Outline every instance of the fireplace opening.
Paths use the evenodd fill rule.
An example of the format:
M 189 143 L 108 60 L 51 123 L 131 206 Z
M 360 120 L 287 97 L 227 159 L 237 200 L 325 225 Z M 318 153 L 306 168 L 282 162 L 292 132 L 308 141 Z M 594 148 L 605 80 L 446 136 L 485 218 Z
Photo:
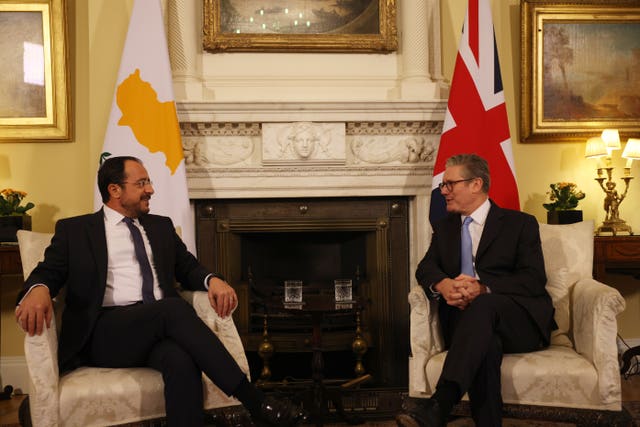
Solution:
M 265 311 L 264 300 L 268 298 L 284 298 L 284 281 L 294 279 L 303 281 L 303 296 L 321 294 L 334 296 L 334 279 L 351 279 L 353 296 L 358 298 L 360 286 L 366 282 L 367 260 L 366 261 L 368 232 L 354 231 L 343 232 L 305 232 L 251 233 L 242 234 L 241 256 L 242 282 L 248 284 L 250 293 L 251 315 L 249 328 L 250 332 L 262 332 Z M 298 316 L 294 322 L 287 316 L 272 316 L 268 325 L 271 331 L 295 332 L 309 330 L 311 326 L 310 316 Z M 355 330 L 356 322 L 354 313 L 337 313 L 325 317 L 322 328 L 328 330 Z
M 312 352 L 307 352 L 289 353 L 279 352 L 270 359 L 269 364 L 272 374 L 269 382 L 287 382 L 292 383 L 297 380 L 307 380 L 311 378 L 312 374 Z M 325 380 L 345 381 L 354 377 L 354 367 L 356 359 L 353 353 L 347 350 L 341 351 L 324 351 L 323 356 L 325 368 L 330 368 L 330 370 L 325 369 Z M 249 363 L 251 379 L 259 379 L 262 371 L 263 362 L 256 351 L 247 352 L 247 358 Z
M 407 297 L 409 289 L 408 210 L 409 198 L 397 197 L 196 200 L 198 253 L 203 265 L 225 275 L 238 294 L 239 302 L 234 319 L 247 354 L 253 379 L 259 378 L 264 362 L 258 351 L 265 338 L 265 328 L 275 353 L 268 359 L 273 381 L 310 378 L 312 316 L 268 312 L 264 299 L 284 297 L 284 280 L 303 280 L 303 296 L 317 293 L 334 294 L 334 279 L 352 279 L 353 294 L 366 302 L 361 312 L 340 312 L 324 316 L 322 322 L 322 346 L 325 359 L 325 378 L 355 378 L 354 367 L 356 358 L 351 349 L 358 324 L 368 348 L 362 359 L 365 371 L 373 376 L 372 387 L 406 387 L 409 346 L 409 319 Z

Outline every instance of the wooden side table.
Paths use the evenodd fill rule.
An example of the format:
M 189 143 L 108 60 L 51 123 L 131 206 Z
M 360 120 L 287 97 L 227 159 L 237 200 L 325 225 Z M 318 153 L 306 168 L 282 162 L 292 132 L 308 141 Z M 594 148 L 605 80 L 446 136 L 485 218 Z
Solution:
M 640 235 L 632 235 L 630 236 L 596 236 L 594 240 L 594 276 L 596 280 L 602 281 L 607 271 L 633 275 L 635 278 L 640 279 Z
M 628 236 L 596 236 L 594 240 L 594 277 L 596 280 L 603 281 L 607 271 L 631 275 L 635 278 L 640 280 L 640 236 L 636 235 Z M 621 368 L 621 374 L 626 374 L 630 367 L 632 358 L 640 355 L 640 345 L 629 349 L 622 355 L 623 365 Z
M 17 245 L 6 245 L 2 244 L 0 247 L 0 286 L 1 284 L 1 277 L 7 275 L 22 274 L 22 267 L 20 258 L 19 249 Z

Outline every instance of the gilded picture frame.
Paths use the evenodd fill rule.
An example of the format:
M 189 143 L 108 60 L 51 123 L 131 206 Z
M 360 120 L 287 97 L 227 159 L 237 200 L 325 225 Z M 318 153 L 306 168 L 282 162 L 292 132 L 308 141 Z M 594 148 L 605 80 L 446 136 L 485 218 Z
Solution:
M 521 96 L 520 139 L 524 142 L 557 142 L 584 141 L 589 137 L 599 135 L 604 128 L 617 128 L 624 137 L 640 135 L 640 72 L 636 71 L 640 68 L 640 4 L 634 0 L 587 0 L 579 1 L 521 0 Z
M 69 141 L 71 137 L 69 79 L 66 25 L 66 9 L 65 0 L 39 0 L 23 1 L 3 0 L 0 4 L 0 49 L 3 53 L 3 59 L 0 63 L 0 142 L 31 142 L 36 141 L 59 142 Z
M 213 52 L 344 52 L 348 53 L 371 52 L 386 53 L 397 50 L 396 0 L 330 0 L 311 3 L 304 0 L 290 0 L 285 8 L 279 0 L 203 0 L 203 46 L 206 51 Z

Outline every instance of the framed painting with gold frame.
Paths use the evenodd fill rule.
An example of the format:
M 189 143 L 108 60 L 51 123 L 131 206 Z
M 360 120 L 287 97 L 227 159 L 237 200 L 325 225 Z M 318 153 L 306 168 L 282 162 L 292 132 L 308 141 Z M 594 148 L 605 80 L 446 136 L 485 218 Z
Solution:
M 640 4 L 635 0 L 587 0 L 579 1 L 521 0 L 521 7 L 521 138 L 522 142 L 551 142 L 584 141 L 589 137 L 599 135 L 603 128 L 616 128 L 626 137 L 640 135 L 640 50 Z
M 277 0 L 204 0 L 204 10 L 203 45 L 205 50 L 212 52 L 278 52 L 388 52 L 397 50 L 396 0 L 316 0 L 312 2 L 305 0 L 291 0 L 284 2 Z
M 0 141 L 7 142 L 40 141 L 69 141 L 71 137 L 69 80 L 66 39 L 66 17 L 65 0 L 39 0 L 23 1 L 3 0 L 0 4 L 0 50 L 3 56 L 0 66 Z

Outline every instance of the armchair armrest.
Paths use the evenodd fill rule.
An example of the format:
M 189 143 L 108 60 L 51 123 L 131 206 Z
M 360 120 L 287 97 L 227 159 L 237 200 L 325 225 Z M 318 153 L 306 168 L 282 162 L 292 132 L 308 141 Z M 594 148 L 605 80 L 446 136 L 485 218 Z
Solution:
M 444 347 L 440 329 L 438 316 L 437 303 L 429 300 L 421 286 L 415 286 L 410 290 L 408 298 L 410 306 L 410 333 L 411 355 L 409 366 L 410 372 L 409 376 L 411 384 L 409 388 L 412 395 L 416 393 L 428 393 L 432 391 L 427 390 L 426 372 L 425 369 L 428 361 L 431 357 L 443 351 Z
M 598 373 L 598 382 L 599 392 L 604 403 L 613 403 L 620 400 L 620 375 L 616 341 L 617 333 L 617 323 L 616 316 L 625 309 L 625 301 L 617 290 L 591 278 L 583 278 L 576 283 L 573 293 L 572 326 L 574 343 L 577 352 L 589 360 L 595 367 Z
M 221 318 L 210 305 L 207 292 L 201 291 L 182 291 L 181 296 L 190 303 L 191 303 L 198 315 L 203 321 L 218 337 L 227 350 L 237 362 L 240 368 L 247 376 L 250 379 L 249 367 L 244 348 L 236 327 L 231 316 Z
M 30 379 L 29 399 L 32 425 L 40 426 L 58 426 L 59 407 L 58 388 L 59 376 L 57 350 L 58 343 L 57 338 L 56 319 L 53 315 L 49 329 L 45 326 L 42 334 L 33 336 L 25 335 L 24 347 L 26 360 Z

